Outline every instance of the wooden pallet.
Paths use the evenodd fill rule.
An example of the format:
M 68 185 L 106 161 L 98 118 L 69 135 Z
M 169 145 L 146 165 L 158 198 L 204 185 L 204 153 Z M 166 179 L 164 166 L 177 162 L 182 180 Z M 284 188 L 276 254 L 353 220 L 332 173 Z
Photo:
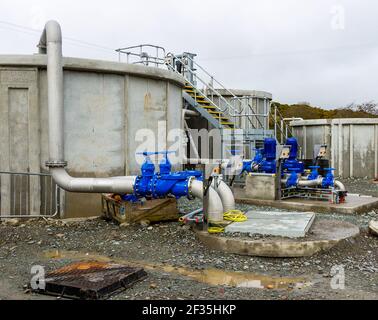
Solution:
M 120 223 L 128 222 L 129 223 L 137 222 L 142 220 L 146 220 L 153 222 L 177 220 L 179 217 L 179 212 L 177 206 L 176 198 L 171 198 L 147 200 L 144 202 L 140 202 L 134 203 L 126 201 L 120 201 L 113 198 L 111 194 L 102 194 L 102 212 L 105 218 L 114 220 Z

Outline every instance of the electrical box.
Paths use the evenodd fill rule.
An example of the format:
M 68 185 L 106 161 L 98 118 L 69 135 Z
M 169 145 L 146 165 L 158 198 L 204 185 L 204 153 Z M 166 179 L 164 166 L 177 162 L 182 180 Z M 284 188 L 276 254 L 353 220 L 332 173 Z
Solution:
M 277 155 L 278 153 L 278 159 L 284 160 L 282 159 L 288 159 L 290 155 L 291 146 L 289 145 L 279 145 Z

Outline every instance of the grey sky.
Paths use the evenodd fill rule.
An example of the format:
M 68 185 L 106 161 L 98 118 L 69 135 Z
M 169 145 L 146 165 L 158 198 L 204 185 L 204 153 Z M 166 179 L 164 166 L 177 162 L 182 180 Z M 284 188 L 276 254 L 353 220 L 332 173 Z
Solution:
M 248 0 L 206 0 L 179 1 L 175 0 L 132 0 L 94 0 L 90 1 L 78 0 L 50 1 L 44 0 L 0 0 L 0 54 L 28 54 L 36 51 L 35 46 L 39 37 L 37 32 L 2 23 L 6 22 L 34 29 L 42 29 L 46 20 L 57 19 L 62 26 L 64 36 L 100 45 L 105 48 L 88 46 L 68 40 L 64 41 L 64 55 L 71 56 L 116 60 L 118 56 L 110 49 L 144 43 L 160 44 L 168 51 L 177 52 L 190 51 L 198 54 L 198 61 L 228 87 L 232 88 L 266 90 L 272 92 L 275 100 L 286 103 L 305 101 L 327 108 L 343 106 L 351 102 L 378 101 L 378 42 L 376 34 L 378 27 L 378 2 L 373 0 Z

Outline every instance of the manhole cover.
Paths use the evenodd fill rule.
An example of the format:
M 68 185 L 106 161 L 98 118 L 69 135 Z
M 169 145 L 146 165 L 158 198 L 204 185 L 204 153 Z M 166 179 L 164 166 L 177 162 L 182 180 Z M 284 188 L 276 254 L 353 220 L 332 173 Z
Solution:
M 76 299 L 104 299 L 112 295 L 132 286 L 137 282 L 145 278 L 147 274 L 142 268 L 138 268 L 106 262 L 88 261 L 82 262 L 74 263 L 53 271 L 47 274 L 45 280 L 45 289 L 33 290 L 36 292 L 44 294 Z

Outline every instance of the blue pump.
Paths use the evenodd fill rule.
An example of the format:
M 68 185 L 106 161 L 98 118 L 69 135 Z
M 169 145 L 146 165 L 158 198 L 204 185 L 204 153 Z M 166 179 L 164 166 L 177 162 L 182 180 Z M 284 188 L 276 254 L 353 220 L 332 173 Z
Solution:
M 283 166 L 283 171 L 290 171 L 294 170 L 298 173 L 304 173 L 304 163 L 300 161 L 297 160 L 298 150 L 298 142 L 296 138 L 291 137 L 286 140 L 286 145 L 290 145 L 291 147 L 290 149 L 289 158 L 284 161 Z
M 276 139 L 272 138 L 265 138 L 264 141 L 264 151 L 263 156 L 264 154 L 264 159 L 261 163 L 261 171 L 267 173 L 276 173 L 276 146 L 277 144 Z
M 249 173 L 253 171 L 255 166 L 259 167 L 264 158 L 264 149 L 262 148 L 256 148 L 255 151 L 255 155 L 253 159 L 251 160 L 244 160 L 243 163 L 243 168 L 241 173 L 247 172 Z
M 184 196 L 189 196 L 189 192 L 188 187 L 190 179 L 194 177 L 199 180 L 202 180 L 202 172 L 193 170 L 173 172 L 171 172 L 172 166 L 168 158 L 168 154 L 173 152 L 164 151 L 159 152 L 146 152 L 140 153 L 145 156 L 145 160 L 141 168 L 141 174 L 136 179 L 134 187 L 134 192 L 133 196 L 138 199 L 144 197 L 157 199 L 166 197 L 169 195 L 175 196 L 177 198 Z M 163 154 L 163 158 L 159 164 L 159 168 L 160 172 L 155 172 L 155 166 L 149 157 L 156 154 Z

